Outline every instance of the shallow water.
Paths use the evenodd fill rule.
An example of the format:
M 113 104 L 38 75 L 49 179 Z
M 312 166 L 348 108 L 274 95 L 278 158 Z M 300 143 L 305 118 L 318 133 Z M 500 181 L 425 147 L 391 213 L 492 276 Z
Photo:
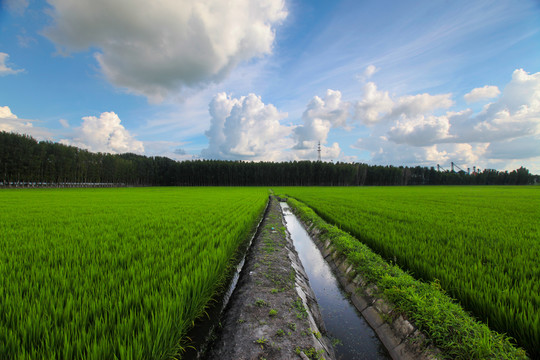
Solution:
M 316 296 L 329 337 L 334 340 L 334 348 L 337 359 L 391 359 L 386 350 L 372 329 L 350 301 L 327 263 L 307 232 L 286 203 L 280 203 L 282 208 L 287 227 L 304 268 L 308 276 L 312 288 Z

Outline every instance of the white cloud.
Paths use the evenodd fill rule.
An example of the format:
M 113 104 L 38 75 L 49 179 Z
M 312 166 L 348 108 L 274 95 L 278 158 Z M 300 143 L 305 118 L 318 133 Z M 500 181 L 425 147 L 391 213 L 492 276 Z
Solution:
M 65 119 L 60 119 L 59 122 L 61 125 L 61 126 L 65 128 L 69 128 L 70 126 L 69 122 Z
M 449 167 L 452 161 L 462 167 L 466 170 L 466 167 L 478 166 L 485 167 L 488 161 L 485 156 L 488 144 L 458 144 L 446 143 L 423 146 L 414 146 L 402 143 L 402 144 L 395 143 L 384 136 L 373 136 L 367 138 L 359 139 L 353 148 L 356 148 L 369 151 L 371 156 L 370 163 L 381 165 L 399 165 L 435 167 L 438 164 Z
M 352 146 L 355 148 L 369 151 L 370 155 L 369 163 L 379 165 L 409 165 L 432 166 L 440 162 L 444 164 L 448 158 L 447 152 L 439 150 L 436 145 L 420 147 L 411 146 L 407 144 L 398 144 L 388 140 L 387 136 L 373 134 L 369 137 L 360 139 Z
M 521 69 L 513 71 L 512 79 L 504 89 L 501 95 L 496 102 L 486 105 L 481 113 L 459 123 L 458 136 L 464 141 L 488 142 L 501 141 L 536 135 L 540 135 L 540 73 L 530 74 Z
M 363 73 L 356 76 L 357 80 L 361 81 L 362 82 L 366 81 L 372 77 L 375 73 L 379 71 L 379 69 L 375 67 L 375 66 L 371 64 L 372 65 L 367 66 Z
M 0 76 L 9 75 L 20 73 L 24 71 L 23 69 L 18 69 L 16 70 L 9 67 L 6 63 L 6 62 L 9 57 L 10 56 L 6 53 L 0 52 Z
M 239 63 L 271 53 L 275 34 L 275 27 L 287 17 L 284 0 L 234 0 L 230 1 L 212 0 L 201 1 L 189 0 L 162 0 L 157 3 L 140 0 L 109 1 L 105 0 L 47 0 L 52 7 L 51 13 L 55 24 L 45 30 L 45 35 L 56 44 L 60 51 L 78 51 L 94 47 L 99 49 L 96 58 L 104 74 L 111 83 L 134 93 L 144 95 L 153 101 L 159 101 L 186 88 L 197 88 L 211 82 L 220 81 Z
M 364 72 L 364 75 L 366 79 L 368 79 L 375 74 L 378 70 L 374 65 L 369 65 Z
M 379 122 L 395 121 L 399 119 L 405 119 L 417 117 L 436 110 L 448 108 L 452 106 L 451 94 L 447 94 L 431 95 L 426 93 L 422 94 L 403 96 L 393 100 L 387 91 L 379 91 L 375 83 L 371 82 L 365 84 L 363 98 L 354 104 L 355 112 L 354 119 L 358 120 L 365 125 L 371 126 Z
M 388 92 L 378 91 L 375 83 L 371 82 L 364 85 L 364 94 L 362 100 L 355 103 L 355 113 L 354 118 L 361 121 L 364 124 L 369 126 L 374 124 L 383 118 L 383 117 L 391 112 L 394 104 L 389 95 Z
M 436 110 L 449 108 L 454 104 L 451 98 L 451 94 L 446 94 L 432 95 L 426 93 L 422 94 L 403 96 L 398 99 L 391 112 L 388 116 L 393 119 L 403 116 L 409 118 L 430 113 Z
M 71 139 L 61 139 L 61 143 L 87 149 L 93 152 L 120 153 L 132 152 L 137 153 L 144 153 L 144 148 L 143 143 L 135 139 L 133 135 L 121 125 L 121 121 L 117 114 L 113 112 L 104 112 L 98 117 L 92 116 L 82 117 L 83 122 L 79 128 L 75 128 Z
M 29 135 L 39 140 L 50 139 L 51 135 L 48 130 L 40 127 L 34 127 L 33 123 L 35 120 L 22 119 L 18 118 L 15 114 L 13 114 L 9 106 L 0 106 L 0 131 L 10 132 Z
M 311 100 L 302 116 L 303 124 L 294 129 L 294 137 L 296 141 L 295 149 L 302 150 L 315 149 L 318 143 L 326 144 L 328 135 L 331 128 L 345 127 L 349 112 L 350 103 L 342 101 L 340 91 L 328 89 L 324 98 L 316 96 Z
M 224 93 L 219 93 L 214 97 L 209 106 L 209 110 L 211 117 L 211 125 L 209 130 L 205 133 L 209 140 L 209 147 L 201 152 L 204 158 L 227 159 L 264 160 L 279 160 L 283 158 L 283 151 L 292 146 L 290 136 L 292 128 L 280 124 L 280 120 L 285 118 L 288 114 L 280 112 L 271 104 L 265 105 L 259 96 L 252 94 L 238 98 L 234 98 Z
M 477 102 L 480 101 L 497 97 L 501 93 L 497 86 L 490 86 L 486 85 L 486 86 L 479 88 L 474 89 L 470 92 L 464 95 L 464 99 L 469 103 Z
M 516 164 L 517 159 L 521 160 L 520 166 L 530 164 L 532 172 L 540 172 L 538 165 L 540 158 L 540 73 L 530 74 L 521 69 L 513 71 L 511 80 L 502 91 L 495 102 L 485 105 L 482 111 L 476 114 L 470 109 L 455 111 L 448 111 L 440 116 L 434 113 L 454 105 L 450 94 L 437 95 L 423 94 L 403 97 L 393 100 L 384 92 L 377 90 L 375 84 L 369 85 L 364 98 L 355 103 L 357 119 L 370 126 L 371 134 L 358 140 L 354 147 L 371 152 L 371 162 L 383 164 L 403 164 L 432 166 L 438 163 L 449 166 L 450 160 L 463 167 L 476 165 L 483 168 L 496 165 L 501 169 L 508 169 Z M 472 91 L 468 94 L 482 95 L 481 92 Z M 384 106 L 379 105 L 383 99 Z
M 450 125 L 448 117 L 444 116 L 437 117 L 435 116 L 425 116 L 421 115 L 413 119 L 406 119 L 402 121 L 397 120 L 397 124 L 390 128 L 388 135 L 389 140 L 399 144 L 408 144 L 414 146 L 425 146 L 440 142 L 449 138 L 449 133 Z
M 209 110 L 211 117 L 211 125 L 209 130 L 205 133 L 209 140 L 209 147 L 201 152 L 203 158 L 257 160 L 275 161 L 317 159 L 317 142 L 321 141 L 321 158 L 326 159 L 336 159 L 341 158 L 341 150 L 337 141 L 327 146 L 327 137 L 331 127 L 345 127 L 348 114 L 349 104 L 341 100 L 341 92 L 328 89 L 324 98 L 314 97 L 307 106 L 304 112 L 302 125 L 282 125 L 281 123 L 288 115 L 279 111 L 271 104 L 264 104 L 259 96 L 252 94 L 238 98 L 222 93 L 217 94 L 210 103 Z
M 3 119 L 17 119 L 17 116 L 11 112 L 11 109 L 7 106 L 0 106 L 0 118 Z

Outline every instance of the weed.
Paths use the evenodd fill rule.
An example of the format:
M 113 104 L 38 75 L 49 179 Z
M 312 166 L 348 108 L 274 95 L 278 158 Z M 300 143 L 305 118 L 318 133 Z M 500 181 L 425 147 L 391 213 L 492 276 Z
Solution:
M 303 318 L 307 318 L 307 311 L 303 305 L 302 300 L 299 298 L 293 302 L 293 310 L 295 311 L 297 318 L 301 319 Z
M 262 299 L 257 299 L 254 304 L 259 307 L 263 307 L 269 305 Z
M 264 345 L 266 345 L 268 341 L 268 338 L 267 340 L 264 336 L 262 337 L 261 337 L 256 340 L 255 339 L 255 343 L 259 344 L 261 347 L 261 349 L 264 349 Z

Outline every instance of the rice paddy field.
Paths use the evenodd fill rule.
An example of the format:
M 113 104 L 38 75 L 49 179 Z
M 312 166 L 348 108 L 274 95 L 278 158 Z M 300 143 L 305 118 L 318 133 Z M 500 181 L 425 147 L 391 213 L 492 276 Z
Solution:
M 123 188 L 119 189 L 63 189 L 1 190 L 0 198 L 0 359 L 167 359 L 178 355 L 187 344 L 186 333 L 196 318 L 202 315 L 207 304 L 223 286 L 239 245 L 249 239 L 266 206 L 268 190 L 263 188 Z
M 417 278 L 429 281 L 438 280 L 445 291 L 460 302 L 467 310 L 499 332 L 506 333 L 516 339 L 519 345 L 524 347 L 532 358 L 540 358 L 540 187 L 476 187 L 362 187 L 358 188 L 298 187 L 273 189 L 278 193 L 287 194 L 307 204 L 326 220 L 346 231 L 391 262 L 395 262 Z

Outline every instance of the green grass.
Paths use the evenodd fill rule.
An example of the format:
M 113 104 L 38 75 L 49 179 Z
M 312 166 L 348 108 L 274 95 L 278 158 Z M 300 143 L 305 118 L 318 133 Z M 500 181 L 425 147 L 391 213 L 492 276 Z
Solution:
M 417 278 L 429 281 L 438 280 L 443 288 L 452 296 L 458 299 L 464 307 L 489 324 L 492 328 L 510 335 L 534 357 L 540 356 L 540 294 L 540 187 L 435 187 L 296 188 L 285 188 L 273 189 L 278 193 L 285 193 L 304 202 L 326 220 L 351 234 L 388 260 L 397 262 L 401 267 L 410 271 Z
M 141 188 L 131 189 L 0 190 L 0 359 L 165 359 L 180 355 L 187 343 L 186 334 L 196 318 L 202 316 L 208 303 L 223 286 L 236 250 L 251 234 L 266 204 L 268 190 L 261 188 Z

